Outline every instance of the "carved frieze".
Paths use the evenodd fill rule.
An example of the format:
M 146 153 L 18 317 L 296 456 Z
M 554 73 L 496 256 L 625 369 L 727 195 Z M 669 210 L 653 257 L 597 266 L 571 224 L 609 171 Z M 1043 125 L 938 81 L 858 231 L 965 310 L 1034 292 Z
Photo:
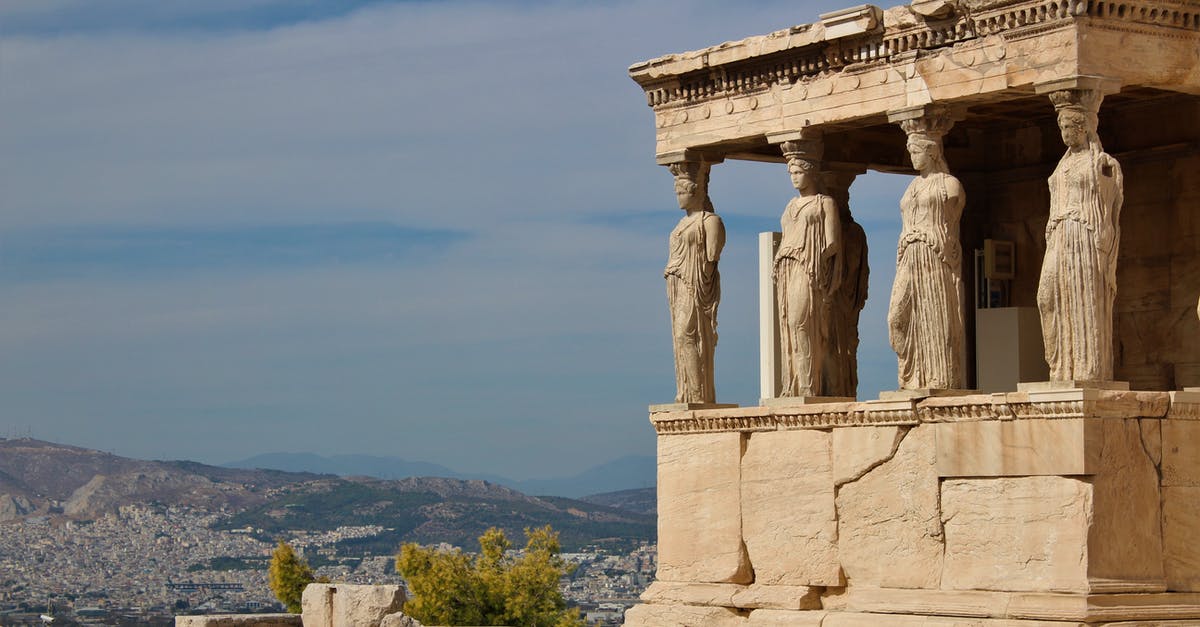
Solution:
M 881 21 L 884 28 L 865 28 L 853 35 L 833 37 L 820 22 L 699 51 L 667 56 L 633 65 L 629 74 L 645 88 L 648 105 L 656 109 L 717 101 L 764 92 L 776 85 L 794 85 L 832 73 L 910 60 L 920 52 L 949 47 L 966 41 L 999 35 L 1006 40 L 1018 40 L 1072 24 L 1078 18 L 1090 18 L 1089 27 L 1125 30 L 1160 36 L 1194 38 L 1200 34 L 1200 4 L 1188 0 L 1094 1 L 1066 0 L 1029 0 L 1015 3 L 987 3 L 970 11 L 953 11 L 941 16 L 923 16 L 908 6 L 889 10 Z
M 1200 420 L 1200 395 L 1193 393 L 1066 390 L 1061 392 L 1040 395 L 1022 392 L 939 397 L 932 397 L 921 400 L 840 402 L 698 410 L 652 413 L 649 419 L 659 435 L 730 432 L 750 432 L 801 429 L 828 429 L 857 426 L 909 426 L 917 424 L 1025 420 L 1116 419 L 1140 418 L 1178 420 Z

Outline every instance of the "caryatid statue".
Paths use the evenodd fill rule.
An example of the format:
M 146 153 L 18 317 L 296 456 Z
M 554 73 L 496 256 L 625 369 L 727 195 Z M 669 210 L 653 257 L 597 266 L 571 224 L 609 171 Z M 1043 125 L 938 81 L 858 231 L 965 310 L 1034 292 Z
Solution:
M 774 261 L 774 280 L 779 312 L 779 333 L 781 358 L 782 396 L 829 396 L 829 392 L 824 389 L 822 373 L 830 339 L 830 319 L 832 315 L 832 301 L 842 279 L 835 260 L 841 250 L 842 232 L 839 210 L 831 197 L 820 192 L 820 154 L 818 141 L 802 140 L 782 142 L 782 151 L 787 160 L 789 175 L 798 195 L 790 200 L 781 218 L 782 236 Z
M 914 119 L 899 122 L 908 135 L 907 148 L 918 175 L 907 188 L 900 203 L 902 226 L 897 253 L 897 268 L 889 306 L 888 321 L 890 343 L 898 356 L 898 378 L 901 389 L 962 389 L 965 385 L 964 363 L 965 359 L 962 264 L 959 224 L 965 202 L 965 193 L 960 182 L 951 174 L 943 154 L 942 138 L 954 122 L 943 112 L 934 110 Z
M 1113 309 L 1116 291 L 1116 273 L 1120 231 L 1119 216 L 1123 198 L 1122 169 L 1116 160 L 1104 152 L 1097 134 L 1099 108 L 1102 95 L 1098 90 L 1069 89 L 1049 93 L 1057 112 L 1057 121 L 1067 150 L 1049 179 L 1050 207 L 1046 231 L 1046 249 L 1040 276 L 1037 297 L 1047 360 L 1052 380 L 1107 381 L 1113 379 Z
M 714 370 L 714 351 L 717 340 L 717 311 L 720 299 L 720 282 L 718 263 L 725 241 L 724 224 L 712 207 L 707 187 L 710 164 L 697 161 L 685 161 L 669 165 L 675 180 L 675 190 L 680 207 L 685 213 L 670 234 L 668 262 L 664 271 L 671 318 L 677 388 L 676 403 L 715 403 Z
M 868 296 L 869 269 L 867 241 L 864 229 L 853 218 L 849 209 L 849 188 L 858 174 L 852 171 L 835 170 L 823 172 L 824 190 L 833 198 L 838 207 L 841 225 L 841 251 L 835 258 L 835 273 L 841 277 L 840 286 L 833 296 L 829 324 L 830 338 L 827 342 L 825 364 L 823 369 L 824 391 L 828 396 L 855 397 L 857 393 L 857 350 L 859 342 L 858 326 L 861 312 Z

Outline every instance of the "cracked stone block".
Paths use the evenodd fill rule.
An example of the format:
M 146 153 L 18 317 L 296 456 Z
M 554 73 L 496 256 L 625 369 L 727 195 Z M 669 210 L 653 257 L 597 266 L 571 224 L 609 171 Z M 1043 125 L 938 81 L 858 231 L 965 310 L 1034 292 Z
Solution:
M 831 435 L 828 431 L 797 430 L 753 433 L 748 439 L 741 467 L 741 494 L 742 532 L 756 583 L 771 585 L 807 586 L 831 586 L 841 584 L 841 574 L 837 556 L 837 522 L 831 464 Z
M 832 432 L 833 479 L 834 485 L 840 486 L 848 482 L 857 480 L 870 470 L 892 457 L 895 453 L 903 434 L 901 428 L 896 426 L 835 428 Z
M 1143 445 L 1155 466 L 1162 464 L 1162 420 L 1155 418 L 1144 418 L 1139 420 L 1139 424 Z
M 740 503 L 741 479 L 740 466 L 745 437 L 738 433 L 712 433 L 705 434 L 667 435 L 658 437 L 658 580 L 683 582 L 748 583 L 754 579 L 742 538 L 742 520 Z
M 920 425 L 909 430 L 903 437 L 894 455 L 856 480 L 840 486 L 836 494 L 838 525 L 838 556 L 848 584 L 905 588 L 938 588 L 941 579 L 942 563 L 942 539 L 933 429 L 933 425 Z

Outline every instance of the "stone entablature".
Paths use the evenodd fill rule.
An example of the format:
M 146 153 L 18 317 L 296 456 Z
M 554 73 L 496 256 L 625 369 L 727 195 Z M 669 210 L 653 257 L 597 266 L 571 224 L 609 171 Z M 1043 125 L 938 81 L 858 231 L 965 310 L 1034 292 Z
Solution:
M 948 18 L 926 18 L 908 5 L 885 10 L 869 5 L 824 16 L 822 21 L 690 52 L 669 55 L 632 65 L 629 73 L 642 87 L 655 113 L 659 156 L 686 149 L 708 149 L 727 157 L 779 160 L 763 147 L 765 135 L 812 126 L 834 129 L 873 125 L 889 111 L 936 102 L 967 106 L 1032 93 L 1038 83 L 1078 75 L 1104 75 L 1122 84 L 1200 94 L 1200 67 L 1194 58 L 1200 42 L 1200 3 L 1195 0 L 1122 1 L 1023 0 L 959 2 Z M 1131 54 L 1123 42 L 1128 33 L 1154 45 Z

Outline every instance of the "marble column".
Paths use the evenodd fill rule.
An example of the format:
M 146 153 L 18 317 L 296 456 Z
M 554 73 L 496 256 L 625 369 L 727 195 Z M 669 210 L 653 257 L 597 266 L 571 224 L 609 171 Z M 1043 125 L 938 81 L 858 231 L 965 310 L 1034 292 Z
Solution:
M 781 397 L 831 397 L 825 385 L 824 369 L 829 350 L 833 298 L 840 286 L 841 276 L 838 271 L 842 233 L 839 210 L 833 198 L 822 192 L 821 160 L 823 145 L 819 134 L 808 130 L 798 137 L 780 142 L 780 149 L 787 162 L 789 175 L 798 195 L 790 200 L 781 217 L 781 240 L 773 261 L 773 274 L 779 317 Z
M 948 109 L 931 105 L 889 113 L 889 119 L 899 124 L 907 134 L 907 148 L 917 175 L 901 198 L 902 227 L 897 252 L 897 269 L 888 311 L 889 340 L 898 357 L 898 379 L 901 390 L 963 389 L 965 385 L 964 289 L 959 224 L 965 202 L 964 186 L 950 173 L 943 151 L 943 138 L 954 122 Z
M 833 198 L 838 208 L 841 227 L 841 252 L 837 256 L 834 270 L 840 277 L 840 287 L 832 298 L 823 378 L 825 392 L 831 396 L 855 397 L 857 393 L 857 349 L 859 342 L 859 319 L 868 295 L 869 266 L 867 241 L 864 229 L 853 219 L 849 206 L 849 188 L 859 174 L 866 171 L 857 167 L 828 167 L 822 174 L 822 180 L 826 193 Z
M 1050 206 L 1046 230 L 1046 250 L 1040 274 L 1037 299 L 1051 381 L 1102 382 L 1113 380 L 1114 363 L 1113 310 L 1116 292 L 1116 275 L 1120 233 L 1119 219 L 1123 200 L 1123 181 L 1121 165 L 1104 151 L 1097 133 L 1098 113 L 1103 96 L 1104 83 L 1078 78 L 1038 87 L 1055 105 L 1061 136 L 1067 149 L 1049 180 Z
M 675 180 L 675 190 L 679 208 L 685 213 L 669 235 L 667 264 L 664 271 L 671 321 L 676 379 L 676 403 L 697 404 L 715 404 L 714 357 L 717 340 L 717 311 L 721 295 L 718 266 L 725 239 L 725 229 L 721 218 L 716 214 L 708 194 L 708 179 L 712 162 L 683 155 L 681 159 L 660 161 L 669 168 Z

